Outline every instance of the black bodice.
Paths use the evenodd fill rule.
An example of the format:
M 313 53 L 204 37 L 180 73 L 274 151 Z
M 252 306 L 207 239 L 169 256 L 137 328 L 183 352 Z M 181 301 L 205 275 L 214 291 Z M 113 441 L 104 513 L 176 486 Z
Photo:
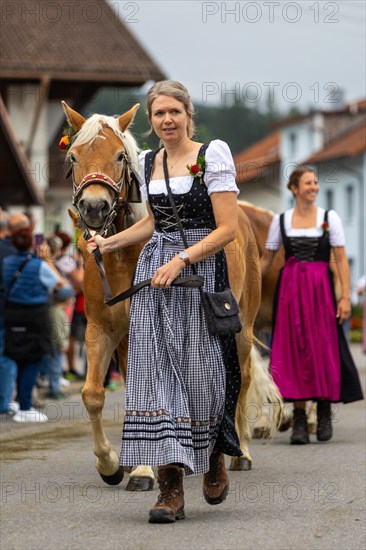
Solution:
M 280 216 L 280 228 L 285 251 L 285 258 L 287 261 L 290 257 L 294 257 L 300 261 L 319 261 L 330 262 L 330 251 L 329 232 L 325 229 L 320 237 L 290 237 L 286 235 L 284 224 L 284 216 L 283 212 Z M 328 228 L 328 211 L 326 211 L 324 215 L 324 224 L 326 224 L 326 228 Z
M 190 189 L 187 193 L 177 194 L 173 194 L 174 200 L 184 229 L 208 228 L 212 230 L 216 228 L 212 205 L 206 185 L 198 178 L 194 178 L 193 183 Z M 158 151 L 153 151 L 146 154 L 145 161 L 145 180 L 147 188 L 149 204 L 155 219 L 155 229 L 159 232 L 172 232 L 178 230 L 168 196 L 164 193 L 156 194 L 150 194 L 149 186 L 154 159 Z M 200 149 L 198 156 L 204 156 L 207 149 L 208 145 L 204 144 Z

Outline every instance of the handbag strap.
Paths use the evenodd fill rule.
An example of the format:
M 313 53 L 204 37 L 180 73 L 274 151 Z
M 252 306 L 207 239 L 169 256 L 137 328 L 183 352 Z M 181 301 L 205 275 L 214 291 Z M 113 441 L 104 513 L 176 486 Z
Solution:
M 8 301 L 11 292 L 16 282 L 24 269 L 26 265 L 32 258 L 32 254 L 28 254 L 24 261 L 21 264 L 15 272 L 7 290 L 5 294 L 4 304 L 5 302 L 5 305 Z
M 169 180 L 169 176 L 167 162 L 167 155 L 166 150 L 164 150 L 163 157 L 163 166 L 164 174 L 168 195 L 169 201 L 172 208 L 175 219 L 182 239 L 185 248 L 189 247 L 179 215 L 172 193 Z M 197 271 L 194 264 L 190 264 L 194 275 L 197 275 Z

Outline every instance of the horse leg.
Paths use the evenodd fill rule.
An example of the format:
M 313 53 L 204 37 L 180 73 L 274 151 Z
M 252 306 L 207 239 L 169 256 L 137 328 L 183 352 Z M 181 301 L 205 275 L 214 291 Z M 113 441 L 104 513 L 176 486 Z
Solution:
M 310 434 L 314 434 L 316 433 L 317 423 L 317 407 L 316 402 L 310 402 L 308 412 L 308 422 L 309 432 Z
M 238 352 L 241 369 L 241 388 L 238 399 L 238 403 L 236 413 L 236 427 L 240 443 L 240 448 L 243 454 L 241 457 L 232 457 L 230 465 L 230 470 L 250 470 L 252 462 L 248 447 L 251 437 L 246 406 L 246 401 L 250 383 L 250 365 L 249 350 L 247 345 L 240 344 L 239 340 L 238 345 Z M 243 340 L 242 334 L 240 339 Z
M 251 343 L 247 334 L 243 334 L 245 329 L 237 336 L 237 347 L 241 373 L 241 385 L 236 412 L 236 428 L 238 435 L 240 444 L 240 448 L 243 453 L 241 457 L 232 457 L 230 465 L 230 470 L 251 470 L 252 459 L 249 452 L 249 444 L 251 437 L 246 406 L 247 395 L 249 388 L 251 379 L 250 364 L 250 355 Z
M 107 438 L 103 428 L 102 419 L 102 414 L 105 398 L 105 390 L 103 386 L 105 377 L 114 348 L 112 340 L 105 335 L 96 339 L 92 333 L 91 324 L 87 324 L 86 339 L 87 361 L 88 365 L 86 381 L 82 391 L 82 398 L 90 419 L 93 436 L 93 451 L 96 457 L 96 467 L 100 475 L 105 482 L 110 485 L 117 485 L 123 480 L 123 469 L 120 465 L 118 455 Z
M 151 466 L 141 465 L 136 467 L 132 472 L 130 469 L 130 478 L 126 487 L 126 491 L 145 491 L 152 490 L 154 486 L 155 477 Z M 127 360 L 128 342 L 128 335 L 126 335 L 121 341 L 117 349 L 119 369 L 122 375 L 124 381 L 126 381 Z M 129 470 L 129 468 L 125 468 L 125 472 Z

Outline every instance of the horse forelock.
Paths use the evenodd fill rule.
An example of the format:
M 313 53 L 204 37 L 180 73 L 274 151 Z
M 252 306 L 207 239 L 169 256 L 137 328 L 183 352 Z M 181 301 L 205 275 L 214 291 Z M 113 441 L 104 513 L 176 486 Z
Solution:
M 128 131 L 122 132 L 119 127 L 118 119 L 111 116 L 102 115 L 98 114 L 94 114 L 87 119 L 80 130 L 76 135 L 70 148 L 67 154 L 67 158 L 70 156 L 74 147 L 90 143 L 101 137 L 106 137 L 101 134 L 105 128 L 109 127 L 122 142 L 124 146 L 131 164 L 136 171 L 140 172 L 138 158 L 139 148 L 132 134 Z
M 105 128 L 110 128 L 114 133 L 122 142 L 124 146 L 130 162 L 134 170 L 141 174 L 138 158 L 139 148 L 132 134 L 128 131 L 122 132 L 119 127 L 118 119 L 111 116 L 102 115 L 98 114 L 94 114 L 86 120 L 79 132 L 77 133 L 73 142 L 67 153 L 67 158 L 70 156 L 74 147 L 91 143 L 98 138 L 102 138 L 106 139 L 105 135 L 101 135 Z M 130 205 L 136 219 L 139 220 L 145 216 L 147 212 L 145 203 L 131 203 Z

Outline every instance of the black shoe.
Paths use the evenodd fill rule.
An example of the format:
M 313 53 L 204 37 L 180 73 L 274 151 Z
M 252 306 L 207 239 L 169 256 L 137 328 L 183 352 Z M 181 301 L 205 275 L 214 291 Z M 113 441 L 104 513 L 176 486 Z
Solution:
M 292 434 L 290 438 L 290 443 L 300 445 L 309 443 L 309 436 L 307 418 L 306 413 L 304 409 L 295 408 L 293 415 L 293 429 Z
M 324 400 L 317 403 L 317 428 L 316 433 L 318 441 L 327 441 L 331 439 L 333 434 L 331 419 L 331 405 L 329 401 Z

